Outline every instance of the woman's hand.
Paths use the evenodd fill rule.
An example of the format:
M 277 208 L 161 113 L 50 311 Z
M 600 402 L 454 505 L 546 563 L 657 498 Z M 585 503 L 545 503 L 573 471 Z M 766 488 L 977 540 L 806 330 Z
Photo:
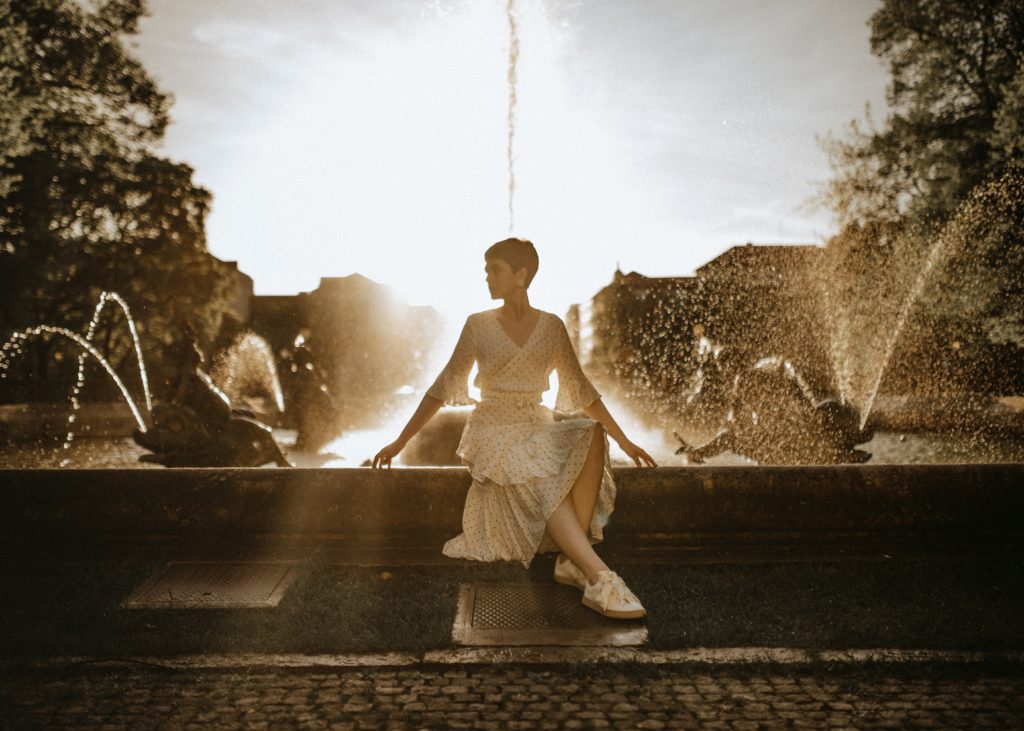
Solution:
M 627 439 L 625 439 L 619 443 L 620 448 L 633 460 L 637 467 L 650 466 L 656 467 L 657 465 L 651 456 L 644 450 Z
M 637 467 L 648 466 L 658 466 L 646 451 L 634 444 L 628 439 L 612 417 L 600 397 L 583 409 L 587 416 L 603 425 L 607 433 L 634 462 Z
M 396 440 L 382 448 L 373 458 L 372 467 L 376 469 L 386 466 L 389 468 L 391 467 L 392 458 L 396 456 L 405 445 Z

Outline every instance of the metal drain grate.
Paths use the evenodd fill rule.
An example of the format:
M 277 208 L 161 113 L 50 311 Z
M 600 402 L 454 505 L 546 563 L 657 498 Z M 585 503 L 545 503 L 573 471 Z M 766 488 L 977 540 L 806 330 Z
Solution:
M 465 645 L 637 645 L 647 643 L 647 631 L 643 620 L 619 620 L 605 617 L 581 604 L 581 593 L 574 588 L 555 584 L 511 583 L 461 584 L 458 609 L 451 636 L 455 642 Z
M 139 586 L 122 604 L 123 608 L 136 609 L 248 608 L 275 607 L 297 574 L 294 562 L 285 561 L 271 562 L 219 562 L 175 561 L 167 564 Z

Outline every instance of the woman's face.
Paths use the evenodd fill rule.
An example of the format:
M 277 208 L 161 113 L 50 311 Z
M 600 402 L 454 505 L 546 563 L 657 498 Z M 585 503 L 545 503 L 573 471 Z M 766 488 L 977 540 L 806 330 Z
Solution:
M 492 299 L 503 299 L 507 297 L 514 291 L 519 288 L 516 283 L 516 274 L 508 263 L 501 259 L 494 258 L 485 260 L 486 281 Z M 526 270 L 521 270 L 524 276 Z

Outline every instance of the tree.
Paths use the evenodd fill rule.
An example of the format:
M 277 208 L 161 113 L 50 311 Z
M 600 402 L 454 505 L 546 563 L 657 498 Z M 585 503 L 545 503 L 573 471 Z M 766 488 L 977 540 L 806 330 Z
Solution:
M 1020 374 L 990 364 L 1020 362 L 1024 334 L 1024 221 L 1020 212 L 1024 195 L 1024 5 L 1017 0 L 885 0 L 870 20 L 872 52 L 889 63 L 891 78 L 887 96 L 892 112 L 880 126 L 868 114 L 865 123 L 853 122 L 847 139 L 826 138 L 825 145 L 834 174 L 820 198 L 834 213 L 841 231 L 828 242 L 826 297 L 833 305 L 834 338 L 844 352 L 842 378 L 861 401 L 869 404 L 884 372 L 896 377 L 905 363 L 902 391 L 908 388 L 994 391 L 1020 389 Z
M 879 128 L 868 113 L 866 123 L 853 122 L 849 139 L 826 138 L 825 144 L 835 174 L 825 190 L 824 201 L 834 210 L 840 226 L 906 219 L 939 223 L 949 216 L 972 189 L 1010 163 L 1024 161 L 1024 5 L 1017 0 L 886 0 L 870 20 L 872 52 L 889 63 L 891 78 L 887 96 L 892 113 Z
M 189 317 L 206 342 L 213 339 L 234 284 L 228 269 L 207 253 L 204 225 L 211 194 L 192 183 L 192 169 L 154 154 L 167 126 L 171 102 L 127 50 L 122 39 L 135 33 L 145 9 L 143 0 L 110 0 L 88 4 L 72 0 L 0 0 L 0 288 L 6 299 L 0 314 L 0 335 L 39 322 L 83 330 L 101 290 L 116 290 L 130 303 L 141 328 L 148 361 L 159 362 L 163 349 L 155 336 L 170 340 L 175 324 Z M 25 365 L 25 380 L 37 386 L 18 397 L 53 398 L 59 392 L 52 381 L 53 355 L 68 348 L 57 343 L 35 350 L 38 359 Z M 97 336 L 98 348 L 117 366 L 132 353 L 127 330 L 113 319 Z
M 997 160 L 1005 164 L 1009 164 L 1024 160 L 1024 62 L 1021 63 L 1013 79 L 1006 83 L 1002 88 L 1003 96 L 995 114 L 993 141 L 993 153 Z

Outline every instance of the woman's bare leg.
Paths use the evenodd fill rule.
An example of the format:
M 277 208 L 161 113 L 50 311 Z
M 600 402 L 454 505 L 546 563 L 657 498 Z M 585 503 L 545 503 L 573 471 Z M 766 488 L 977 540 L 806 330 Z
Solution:
M 588 532 L 603 474 L 604 462 L 604 428 L 598 424 L 593 437 L 586 461 L 570 492 L 549 518 L 547 525 L 549 535 L 562 550 L 584 573 L 591 584 L 596 581 L 598 572 L 609 568 L 594 551 L 588 537 Z
M 596 583 L 598 571 L 609 569 L 608 567 L 595 552 L 588 538 L 581 528 L 568 495 L 552 513 L 547 522 L 547 532 L 558 546 L 585 574 L 589 583 Z
M 601 424 L 597 423 L 586 460 L 580 474 L 569 493 L 572 497 L 573 505 L 582 530 L 586 534 L 588 533 L 603 475 L 605 452 L 604 428 Z

